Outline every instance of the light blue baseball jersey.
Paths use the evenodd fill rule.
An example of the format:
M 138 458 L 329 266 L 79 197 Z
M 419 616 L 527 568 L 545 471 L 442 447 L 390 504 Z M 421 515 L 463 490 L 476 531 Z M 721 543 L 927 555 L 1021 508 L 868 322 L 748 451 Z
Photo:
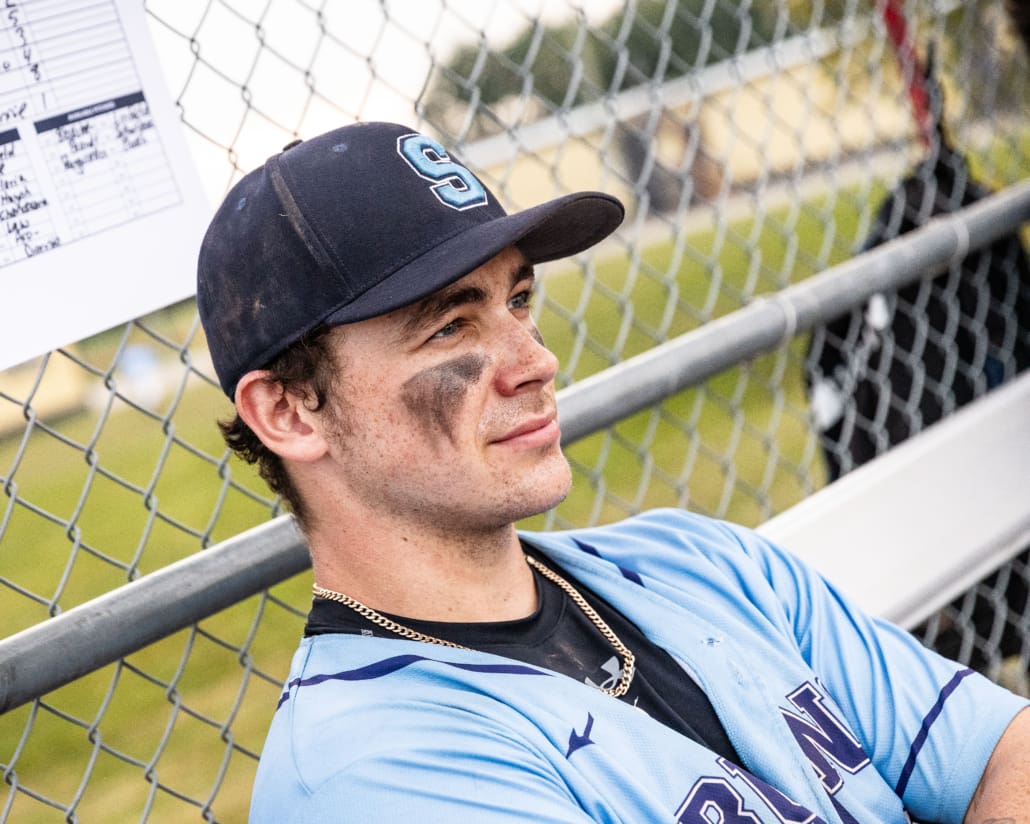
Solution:
M 251 824 L 267 822 L 604 822 L 902 824 L 909 819 L 959 824 L 997 739 L 1026 701 L 920 646 L 908 633 L 862 614 L 811 569 L 752 531 L 677 510 L 657 510 L 610 526 L 557 533 L 523 534 L 524 538 L 618 609 L 677 660 L 704 688 L 744 764 L 733 765 L 627 704 L 570 678 L 502 657 L 392 638 L 334 634 L 304 638 L 297 652 L 261 758 L 252 799 Z

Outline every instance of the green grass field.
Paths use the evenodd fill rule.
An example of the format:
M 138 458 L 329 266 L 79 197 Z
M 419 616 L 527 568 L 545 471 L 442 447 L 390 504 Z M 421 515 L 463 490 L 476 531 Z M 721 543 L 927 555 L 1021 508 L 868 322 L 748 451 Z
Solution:
M 0 717 L 0 765 L 16 764 L 7 781 L 67 804 L 78 798 L 77 814 L 82 821 L 137 821 L 149 803 L 153 822 L 198 820 L 199 808 L 175 796 L 213 800 L 214 815 L 221 821 L 244 820 L 255 763 L 232 748 L 258 752 L 304 620 L 281 604 L 255 597 L 203 622 L 199 630 L 184 631 L 45 697 L 52 710 L 33 714 L 27 706 Z M 202 539 L 211 544 L 267 519 L 270 512 L 263 486 L 250 468 L 233 461 L 230 475 L 239 488 L 227 488 L 220 462 L 223 451 L 213 420 L 229 410 L 221 393 L 197 379 L 164 424 L 124 405 L 103 420 L 91 410 L 51 423 L 61 438 L 36 431 L 25 444 L 16 436 L 0 442 L 0 477 L 16 485 L 17 497 L 48 514 L 11 504 L 7 495 L 0 537 L 0 579 L 12 587 L 50 595 L 60 590 L 64 610 L 126 582 L 126 565 L 145 574 L 199 550 Z M 799 357 L 805 341 L 798 339 L 784 352 L 757 358 L 662 403 L 660 414 L 642 412 L 613 427 L 614 437 L 596 434 L 569 448 L 576 475 L 575 491 L 557 511 L 562 522 L 611 521 L 641 507 L 683 505 L 751 525 L 801 499 L 821 483 L 821 470 L 807 423 Z M 546 272 L 540 331 L 566 365 L 576 355 L 567 383 L 610 365 L 607 353 L 617 349 L 622 359 L 741 306 L 748 296 L 782 288 L 848 257 L 882 188 L 873 185 L 769 213 L 762 222 L 744 220 L 691 234 L 682 246 L 658 242 L 635 259 L 628 250 L 603 260 L 587 283 L 578 269 L 551 268 Z M 46 607 L 5 586 L 0 611 L 5 636 L 47 618 Z M 17 792 L 7 820 L 22 822 L 63 822 L 64 813 Z M 300 575 L 273 590 L 283 602 L 303 611 L 308 600 L 309 575 Z M 104 368 L 110 355 L 102 341 L 89 356 Z M 542 515 L 525 525 L 536 529 L 546 522 Z

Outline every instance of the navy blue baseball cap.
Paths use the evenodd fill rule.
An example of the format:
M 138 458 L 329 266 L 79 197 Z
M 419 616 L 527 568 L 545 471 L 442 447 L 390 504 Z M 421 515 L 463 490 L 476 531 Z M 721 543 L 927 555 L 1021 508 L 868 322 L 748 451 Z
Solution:
M 434 139 L 400 124 L 359 122 L 291 145 L 240 180 L 230 191 L 208 228 L 199 253 L 197 301 L 215 369 L 224 392 L 232 399 L 239 379 L 249 371 L 267 367 L 277 355 L 320 325 L 339 325 L 378 316 L 418 301 L 470 272 L 513 244 L 534 264 L 580 253 L 612 233 L 622 221 L 625 209 L 616 198 L 599 192 L 574 192 L 509 216 L 484 184 Z

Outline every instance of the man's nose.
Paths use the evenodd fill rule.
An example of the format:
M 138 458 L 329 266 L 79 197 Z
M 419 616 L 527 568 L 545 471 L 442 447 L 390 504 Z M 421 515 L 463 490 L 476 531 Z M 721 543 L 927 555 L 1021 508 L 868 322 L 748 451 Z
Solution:
M 546 385 L 553 380 L 557 372 L 559 364 L 557 357 L 548 349 L 535 325 L 512 318 L 512 323 L 502 342 L 504 350 L 499 359 L 499 367 L 496 378 L 498 390 L 503 394 L 514 394 L 526 387 Z

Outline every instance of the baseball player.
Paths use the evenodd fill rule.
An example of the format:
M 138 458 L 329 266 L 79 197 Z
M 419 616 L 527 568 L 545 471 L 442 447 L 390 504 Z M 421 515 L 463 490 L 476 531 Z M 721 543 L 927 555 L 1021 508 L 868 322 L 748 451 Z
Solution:
M 613 232 L 624 216 L 620 202 L 599 192 L 574 193 L 508 216 L 482 182 L 437 141 L 401 124 L 350 125 L 287 148 L 236 184 L 213 219 L 199 255 L 198 301 L 217 375 L 238 413 L 222 427 L 228 441 L 290 504 L 310 547 L 315 584 L 313 606 L 260 759 L 251 808 L 251 822 L 604 822 L 900 824 L 912 820 L 958 824 L 1030 820 L 1030 716 L 1024 700 L 924 648 L 905 632 L 861 613 L 813 571 L 750 530 L 676 510 L 653 511 L 606 527 L 542 534 L 516 531 L 516 521 L 552 507 L 567 494 L 572 475 L 560 448 L 554 384 L 557 364 L 530 319 L 536 264 L 581 252 Z

